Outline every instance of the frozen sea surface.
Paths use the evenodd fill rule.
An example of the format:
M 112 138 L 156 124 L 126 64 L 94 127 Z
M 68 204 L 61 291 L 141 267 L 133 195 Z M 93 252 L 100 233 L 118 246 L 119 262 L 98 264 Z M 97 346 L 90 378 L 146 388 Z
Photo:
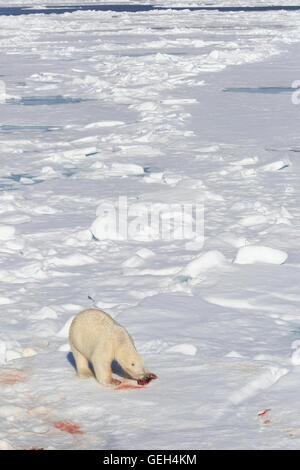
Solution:
M 191 11 L 217 11 L 225 13 L 232 12 L 261 12 L 284 11 L 296 11 L 300 10 L 300 5 L 250 5 L 220 5 L 216 4 L 208 5 L 197 5 L 192 3 L 182 4 L 163 4 L 153 5 L 129 3 L 119 4 L 89 4 L 91 3 L 83 4 L 82 2 L 72 5 L 68 2 L 68 5 L 53 6 L 41 4 L 41 7 L 37 4 L 31 7 L 25 6 L 24 7 L 18 6 L 0 6 L 0 15 L 10 15 L 19 16 L 17 15 L 44 13 L 45 14 L 58 14 L 71 13 L 77 11 L 113 11 L 117 13 L 140 13 L 145 12 L 162 11 L 167 9 L 171 9 L 175 11 L 181 11 L 188 8 Z
M 2 64 L 0 118 L 0 448 L 95 449 L 296 449 L 300 446 L 298 392 L 300 376 L 299 251 L 299 90 L 292 84 L 299 79 L 297 61 L 300 51 L 300 11 L 239 12 L 155 11 L 142 12 L 82 11 L 57 15 L 0 16 Z M 76 312 L 93 306 L 107 311 L 129 330 L 149 369 L 159 377 L 142 389 L 116 390 L 102 388 L 95 380 L 76 380 L 73 359 L 68 346 L 68 328 Z M 189 236 L 179 231 L 183 208 L 192 204 L 204 209 L 202 230 Z M 126 232 L 113 222 L 120 201 L 127 206 Z M 149 223 L 148 209 L 158 209 L 166 232 Z M 185 220 L 192 222 L 195 214 L 188 212 Z
M 124 7 L 141 8 L 145 7 L 149 8 L 158 7 L 175 7 L 179 8 L 190 7 L 199 7 L 212 8 L 217 7 L 236 8 L 263 7 L 300 6 L 298 0 L 290 0 L 286 1 L 280 0 L 252 0 L 249 6 L 249 0 L 120 0 L 116 1 L 108 0 L 36 0 L 32 1 L 28 0 L 18 0 L 17 7 L 24 5 L 27 8 L 32 8 L 41 7 L 45 9 L 52 7 L 59 8 L 72 6 L 81 7 L 114 6 L 112 7 L 120 6 Z M 11 3 L 6 0 L 0 0 L 0 6 L 8 8 L 11 7 Z

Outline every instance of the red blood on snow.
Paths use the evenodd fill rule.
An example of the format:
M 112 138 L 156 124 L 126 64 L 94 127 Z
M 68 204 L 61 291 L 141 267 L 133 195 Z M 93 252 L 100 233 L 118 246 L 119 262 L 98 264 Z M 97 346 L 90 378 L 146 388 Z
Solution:
M 38 447 L 31 447 L 33 448 L 24 449 L 27 450 L 44 450 L 44 448 Z
M 69 421 L 58 421 L 54 423 L 55 428 L 59 429 L 62 431 L 67 432 L 71 434 L 83 434 L 83 432 L 81 431 L 79 426 Z
M 259 416 L 264 416 L 271 411 L 271 409 L 267 409 L 262 412 L 257 415 Z
M 149 374 L 149 375 L 145 377 L 142 379 L 137 380 L 137 382 L 138 386 L 132 384 L 126 380 L 125 380 L 121 383 L 119 383 L 115 389 L 116 390 L 122 390 L 135 389 L 139 389 L 144 388 L 144 386 L 148 384 L 151 380 L 156 379 L 157 379 L 157 376 L 154 374 Z M 113 378 L 113 382 L 116 383 L 117 381 L 116 382 Z
M 23 371 L 19 369 L 0 368 L 0 383 L 3 383 L 8 385 L 12 385 L 16 383 L 25 381 L 27 377 Z
M 124 382 L 122 383 L 114 389 L 117 390 L 121 390 L 136 389 L 140 389 L 144 387 L 140 386 L 133 385 L 129 383 L 124 383 Z

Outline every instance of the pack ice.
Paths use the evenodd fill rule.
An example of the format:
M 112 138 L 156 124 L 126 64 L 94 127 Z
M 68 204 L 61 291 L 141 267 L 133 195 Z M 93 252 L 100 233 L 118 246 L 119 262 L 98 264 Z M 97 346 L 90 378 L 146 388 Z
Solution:
M 0 16 L 2 65 L 0 117 L 0 449 L 275 449 L 300 449 L 300 417 L 298 393 L 300 377 L 299 252 L 299 111 L 293 85 L 298 78 L 295 59 L 300 53 L 300 11 L 198 11 L 165 9 L 139 12 L 77 10 L 71 13 Z M 141 388 L 113 362 L 113 378 L 123 381 L 121 389 L 104 389 L 94 379 L 78 381 L 67 338 L 73 316 L 86 308 L 101 308 L 127 329 L 150 370 L 159 377 Z M 45 7 L 43 0 L 20 0 L 20 5 Z M 180 5 L 204 5 L 208 2 L 180 1 Z M 210 5 L 237 5 L 230 0 Z M 71 0 L 60 5 L 87 3 Z M 281 3 L 263 1 L 259 5 Z

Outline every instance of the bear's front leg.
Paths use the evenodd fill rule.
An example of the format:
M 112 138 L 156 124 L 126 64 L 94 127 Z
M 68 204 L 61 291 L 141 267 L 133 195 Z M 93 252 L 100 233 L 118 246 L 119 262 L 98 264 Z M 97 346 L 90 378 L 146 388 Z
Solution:
M 103 386 L 112 388 L 117 384 L 113 382 L 112 376 L 111 363 L 112 361 L 111 354 L 106 353 L 105 355 L 101 350 L 101 358 L 96 350 L 91 359 L 97 381 Z

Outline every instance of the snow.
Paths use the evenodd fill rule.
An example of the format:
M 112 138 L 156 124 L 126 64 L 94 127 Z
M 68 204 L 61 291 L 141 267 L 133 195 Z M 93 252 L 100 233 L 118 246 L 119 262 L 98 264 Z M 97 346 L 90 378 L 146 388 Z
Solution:
M 281 264 L 285 262 L 288 258 L 288 254 L 284 251 L 264 246 L 251 245 L 239 248 L 234 263 L 241 264 L 266 263 L 277 264 Z
M 29 8 L 46 8 L 49 6 L 57 6 L 96 5 L 151 5 L 165 7 L 167 6 L 172 7 L 177 7 L 202 6 L 206 7 L 219 6 L 249 6 L 249 1 L 245 0 L 60 0 L 59 2 L 56 0 L 35 0 L 31 2 L 28 0 L 17 0 L 15 7 L 24 5 Z M 298 0 L 289 0 L 288 2 L 284 2 L 281 0 L 251 0 L 251 6 L 275 6 L 288 5 L 292 6 L 294 5 L 298 6 L 299 4 Z M 6 0 L 0 0 L 0 6 L 7 7 L 7 6 L 11 7 L 11 3 Z
M 0 449 L 239 449 L 298 449 L 300 444 L 298 394 L 300 376 L 299 253 L 299 109 L 294 98 L 300 48 L 300 11 L 239 12 L 152 10 L 143 12 L 79 11 L 57 15 L 0 16 L 2 63 L 0 117 L 0 403 Z M 79 381 L 75 376 L 74 362 L 67 339 L 71 321 L 80 310 L 93 307 L 105 310 L 129 331 L 148 368 L 159 377 L 141 389 L 113 390 L 103 388 L 94 380 Z M 247 5 L 247 1 L 181 1 L 172 5 Z M 250 5 L 281 5 L 280 0 L 257 2 Z M 58 2 L 37 0 L 31 6 L 53 5 Z M 69 0 L 59 5 L 100 3 Z M 163 2 L 133 1 L 129 4 L 159 4 Z M 114 364 L 114 378 L 120 372 Z
M 192 344 L 180 344 L 173 346 L 166 350 L 167 353 L 181 353 L 181 354 L 194 356 L 197 352 L 197 348 Z
M 235 392 L 233 392 L 229 399 L 233 403 L 237 405 L 246 400 L 248 400 L 253 396 L 257 395 L 261 391 L 273 386 L 278 380 L 289 372 L 289 369 L 286 368 L 270 367 L 269 368 L 253 380 L 249 382 L 246 386 L 239 390 Z
M 7 225 L 0 225 L 0 240 L 2 241 L 9 240 L 15 236 L 15 227 Z
M 202 254 L 191 261 L 187 265 L 182 271 L 182 275 L 184 275 L 192 277 L 196 277 L 200 274 L 210 269 L 219 267 L 226 263 L 226 259 L 222 253 L 217 250 L 212 250 Z
M 294 347 L 292 348 L 296 350 L 292 352 L 291 357 L 291 363 L 294 365 L 300 365 L 300 348 L 298 347 L 295 349 Z M 291 346 L 294 346 L 294 342 L 293 345 Z

